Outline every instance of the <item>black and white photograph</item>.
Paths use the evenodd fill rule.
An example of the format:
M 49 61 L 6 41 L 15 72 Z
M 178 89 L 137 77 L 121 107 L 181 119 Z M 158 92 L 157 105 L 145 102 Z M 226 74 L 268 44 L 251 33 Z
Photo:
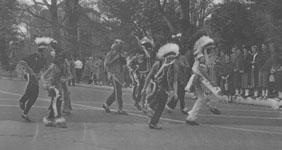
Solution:
M 282 150 L 282 0 L 0 0 L 0 150 Z

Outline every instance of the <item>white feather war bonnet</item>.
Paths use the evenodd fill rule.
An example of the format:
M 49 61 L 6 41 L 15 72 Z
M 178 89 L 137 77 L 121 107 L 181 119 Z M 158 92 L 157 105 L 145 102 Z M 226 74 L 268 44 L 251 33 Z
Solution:
M 178 45 L 174 43 L 168 43 L 166 44 L 159 48 L 159 49 L 156 55 L 158 59 L 161 59 L 167 55 L 171 54 L 172 55 L 177 55 L 175 56 L 179 55 L 179 49 L 180 49 Z
M 208 36 L 203 36 L 197 40 L 194 45 L 194 55 L 197 55 L 198 53 L 202 53 L 203 48 L 208 45 L 211 44 L 215 43 L 214 42 L 214 40 Z
M 57 42 L 57 41 L 52 38 L 48 37 L 37 37 L 35 40 L 35 42 L 38 46 L 38 48 L 47 48 L 47 44 L 48 45 L 52 42 L 58 43 Z

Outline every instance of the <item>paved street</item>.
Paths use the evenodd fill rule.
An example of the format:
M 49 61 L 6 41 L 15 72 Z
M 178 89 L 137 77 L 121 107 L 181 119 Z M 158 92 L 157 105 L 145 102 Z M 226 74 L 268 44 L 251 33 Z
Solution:
M 204 107 L 199 118 L 200 126 L 189 126 L 184 123 L 185 116 L 177 110 L 173 114 L 164 113 L 160 123 L 163 128 L 161 131 L 155 130 L 150 130 L 147 125 L 147 118 L 141 113 L 137 111 L 133 105 L 129 90 L 125 90 L 123 96 L 125 109 L 131 114 L 127 116 L 121 116 L 114 113 L 107 114 L 101 108 L 101 106 L 111 91 L 109 88 L 96 87 L 90 88 L 78 86 L 76 87 L 71 87 L 71 97 L 73 104 L 73 111 L 70 116 L 66 116 L 68 128 L 59 128 L 45 127 L 42 122 L 42 117 L 47 114 L 47 107 L 49 103 L 45 91 L 41 90 L 39 98 L 30 112 L 30 116 L 33 121 L 32 123 L 24 122 L 20 117 L 21 112 L 18 107 L 18 100 L 20 96 L 24 91 L 25 85 L 25 81 L 0 79 L 0 150 L 15 150 L 19 149 L 24 150 L 185 150 L 282 150 L 282 112 L 275 111 L 270 108 L 246 105 L 226 104 L 222 103 L 218 104 L 218 108 L 223 112 L 218 116 L 212 114 Z M 193 100 L 187 100 L 187 105 L 192 106 Z M 116 109 L 118 105 L 114 104 L 111 108 Z

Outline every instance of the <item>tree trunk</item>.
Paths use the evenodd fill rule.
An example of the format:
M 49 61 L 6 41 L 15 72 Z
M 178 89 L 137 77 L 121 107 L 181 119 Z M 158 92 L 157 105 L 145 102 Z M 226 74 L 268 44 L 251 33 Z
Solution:
M 78 24 L 80 13 L 80 11 L 79 0 L 68 0 L 66 1 L 65 2 L 65 8 L 64 6 L 65 12 L 65 17 L 66 21 L 65 24 L 69 29 L 66 38 L 69 44 L 67 44 L 69 48 L 69 50 L 73 53 L 74 57 L 80 57 L 79 47 L 78 40 Z
M 189 28 L 191 27 L 190 18 L 190 0 L 179 0 L 181 10 L 180 8 L 180 11 L 182 18 L 179 18 L 182 20 L 180 21 L 182 26 L 181 27 L 182 33 L 186 33 Z
M 52 27 L 52 38 L 56 39 L 59 45 L 61 44 L 61 40 L 60 29 L 59 24 L 58 13 L 57 0 L 51 0 L 51 4 L 49 10 L 51 15 Z
M 0 40 L 0 58 L 1 62 L 0 62 L 2 66 L 5 70 L 8 70 L 9 68 L 9 58 L 7 54 L 6 49 L 7 48 L 6 45 L 6 41 L 4 37 L 3 36 Z

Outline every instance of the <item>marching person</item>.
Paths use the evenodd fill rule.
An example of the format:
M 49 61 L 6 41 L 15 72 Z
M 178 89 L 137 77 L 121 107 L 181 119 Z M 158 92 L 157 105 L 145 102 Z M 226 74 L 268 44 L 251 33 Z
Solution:
M 185 87 L 191 75 L 191 64 L 193 64 L 193 59 L 191 59 L 192 53 L 189 51 L 184 54 L 185 55 L 180 55 L 178 59 L 169 67 L 169 74 L 168 79 L 171 83 L 174 90 L 177 91 L 177 99 L 170 97 L 169 96 L 167 105 L 165 107 L 168 113 L 171 113 L 175 108 L 179 100 L 180 106 L 180 110 L 183 114 L 187 115 L 187 113 L 185 110 Z M 180 33 L 176 33 L 178 34 L 172 35 L 172 41 L 180 45 L 181 45 L 182 34 Z M 175 79 L 177 78 L 177 82 L 175 83 L 173 83 L 174 76 L 176 76 Z M 181 51 L 179 52 L 184 52 L 183 48 L 179 50 Z
M 193 85 L 194 89 L 195 87 L 195 92 L 198 98 L 195 103 L 191 110 L 188 113 L 188 115 L 185 122 L 191 125 L 198 125 L 198 123 L 194 120 L 196 120 L 203 103 L 207 103 L 210 107 L 215 108 L 216 111 L 218 111 L 217 113 L 220 113 L 214 106 L 211 106 L 211 100 L 210 98 L 211 94 L 219 98 L 220 93 L 221 95 L 221 90 L 218 86 L 213 84 L 207 75 L 207 64 L 212 62 L 210 61 L 213 60 L 213 55 L 210 55 L 213 50 L 215 50 L 215 47 L 214 40 L 212 39 L 208 36 L 203 35 L 195 42 L 193 52 L 195 59 L 195 61 L 193 65 L 192 70 L 194 74 L 191 77 L 185 89 L 189 91 Z
M 63 70 L 64 79 L 65 78 L 69 78 L 69 80 L 73 79 L 74 77 L 72 71 L 73 71 L 71 67 L 72 60 L 72 56 L 61 48 L 58 44 L 57 42 L 51 41 L 50 45 L 54 50 L 55 54 L 54 59 L 54 63 L 56 63 L 60 65 L 62 67 L 59 69 Z M 64 100 L 63 110 L 62 112 L 69 115 L 70 114 L 72 109 L 71 103 L 70 92 L 67 83 L 68 80 L 65 80 L 64 82 L 61 80 L 63 95 L 63 102 Z M 60 62 L 57 60 L 61 59 Z
M 63 51 L 62 49 L 58 47 L 57 43 L 52 41 L 50 44 L 53 48 L 50 52 L 54 59 L 51 64 L 46 71 L 42 74 L 41 79 L 43 84 L 43 88 L 47 89 L 48 95 L 51 99 L 49 107 L 49 111 L 48 116 L 44 117 L 43 120 L 44 124 L 47 126 L 63 127 L 64 129 L 66 126 L 66 121 L 64 117 L 62 115 L 62 108 L 61 110 L 63 100 L 62 99 L 63 96 L 64 100 L 64 108 L 63 112 L 67 113 L 69 114 L 71 109 L 70 100 L 70 94 L 67 87 L 67 81 L 72 78 L 71 72 L 70 69 L 70 64 L 68 59 L 70 59 L 67 51 Z
M 169 95 L 173 95 L 177 100 L 177 91 L 173 90 L 172 92 L 172 88 L 173 89 L 167 78 L 168 76 L 168 66 L 169 66 L 174 63 L 174 62 L 177 58 L 179 54 L 179 46 L 176 44 L 172 43 L 168 43 L 160 48 L 157 53 L 156 56 L 157 59 L 153 65 L 149 73 L 146 78 L 144 86 L 141 93 L 142 97 L 146 97 L 147 94 L 146 91 L 152 79 L 155 84 L 155 87 L 153 93 L 153 98 L 149 103 L 147 107 L 151 109 L 152 110 L 154 110 L 149 122 L 149 128 L 154 129 L 161 129 L 161 127 L 157 125 L 164 109 Z M 177 82 L 177 78 L 172 80 L 174 81 L 172 82 Z M 173 76 L 176 77 L 178 76 Z
M 118 104 L 118 109 L 117 113 L 120 114 L 125 115 L 128 113 L 123 110 L 122 90 L 122 85 L 124 82 L 123 71 L 124 67 L 123 67 L 126 63 L 125 57 L 123 55 L 124 42 L 122 40 L 118 39 L 116 39 L 111 47 L 111 49 L 107 54 L 104 63 L 105 68 L 108 73 L 108 77 L 109 77 L 113 85 L 114 89 L 112 94 L 108 97 L 106 101 L 103 105 L 102 107 L 104 108 L 107 113 L 111 112 L 109 107 L 110 107 L 115 100 L 117 100 Z
M 28 82 L 25 92 L 21 98 L 20 97 L 19 103 L 20 109 L 23 110 L 23 114 L 20 116 L 25 120 L 30 122 L 31 121 L 29 117 L 28 116 L 29 111 L 35 102 L 38 97 L 39 91 L 39 83 L 38 81 L 40 77 L 40 73 L 46 66 L 46 59 L 43 55 L 43 51 L 47 49 L 47 44 L 42 41 L 41 38 L 37 38 L 35 41 L 38 47 L 38 49 L 37 53 L 32 54 L 26 57 L 22 60 L 20 61 L 18 65 L 23 66 Z
M 83 65 L 82 61 L 78 58 L 77 58 L 74 64 L 75 71 L 76 73 L 76 77 L 77 81 L 75 82 L 80 83 L 81 77 L 82 77 Z
M 141 89 L 142 91 L 144 85 L 145 79 L 151 68 L 152 60 L 152 53 L 154 44 L 153 41 L 146 37 L 144 37 L 144 38 L 140 40 L 141 48 L 142 51 L 138 52 L 136 55 L 131 58 L 129 58 L 127 62 L 127 66 L 129 69 L 129 73 L 134 86 L 132 96 L 134 100 L 134 106 L 139 110 L 141 110 L 140 102 L 141 100 Z

